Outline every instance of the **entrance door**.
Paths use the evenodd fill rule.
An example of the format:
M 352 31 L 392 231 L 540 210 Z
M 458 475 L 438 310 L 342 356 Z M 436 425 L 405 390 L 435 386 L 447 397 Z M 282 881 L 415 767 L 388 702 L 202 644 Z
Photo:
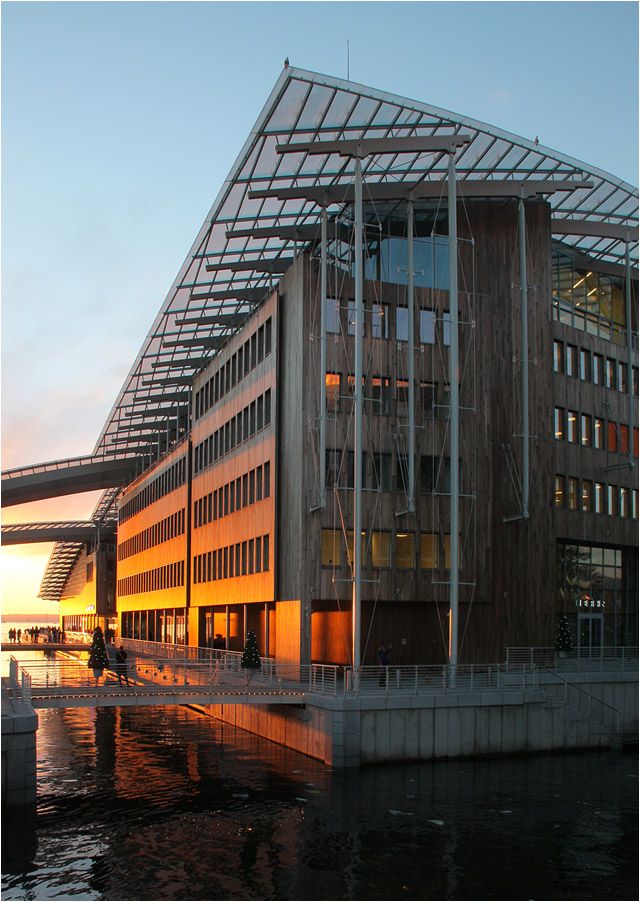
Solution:
M 578 618 L 578 646 L 580 655 L 584 656 L 601 655 L 603 632 L 602 614 L 580 614 Z

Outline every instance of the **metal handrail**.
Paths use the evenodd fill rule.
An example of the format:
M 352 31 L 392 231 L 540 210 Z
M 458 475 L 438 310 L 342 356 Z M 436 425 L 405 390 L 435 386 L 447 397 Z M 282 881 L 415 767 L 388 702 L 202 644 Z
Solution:
M 579 686 L 547 667 L 542 667 L 541 670 L 549 674 L 559 680 L 564 686 L 564 696 L 563 703 L 568 705 L 568 692 L 569 688 L 576 690 L 580 694 L 587 697 L 589 701 L 586 717 L 591 717 L 591 706 L 593 701 L 599 704 L 604 708 L 609 709 L 613 714 L 616 732 L 620 732 L 621 717 L 621 713 L 618 709 Z M 540 683 L 540 691 L 544 693 L 544 683 Z M 575 709 L 580 713 L 586 713 L 577 708 Z

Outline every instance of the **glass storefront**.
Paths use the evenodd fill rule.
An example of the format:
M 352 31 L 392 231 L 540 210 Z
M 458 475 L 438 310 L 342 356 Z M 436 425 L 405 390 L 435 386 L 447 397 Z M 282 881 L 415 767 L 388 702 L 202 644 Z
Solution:
M 575 648 L 597 652 L 603 647 L 638 646 L 637 604 L 638 600 L 638 573 L 637 560 L 628 549 L 558 542 L 557 550 L 557 615 L 566 614 L 570 627 Z

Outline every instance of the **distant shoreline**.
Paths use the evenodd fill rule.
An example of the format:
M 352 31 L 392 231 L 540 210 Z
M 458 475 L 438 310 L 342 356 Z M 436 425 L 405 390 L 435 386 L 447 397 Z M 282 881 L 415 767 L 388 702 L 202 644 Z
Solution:
M 35 613 L 33 614 L 27 613 L 17 614 L 1 614 L 1 623 L 10 622 L 29 622 L 38 623 L 49 620 L 54 620 L 58 622 L 59 618 L 56 613 Z

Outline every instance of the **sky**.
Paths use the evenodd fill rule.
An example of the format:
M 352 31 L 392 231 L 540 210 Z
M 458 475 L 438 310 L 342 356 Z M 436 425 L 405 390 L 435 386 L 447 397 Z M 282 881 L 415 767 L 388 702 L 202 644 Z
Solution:
M 638 3 L 630 2 L 30 2 L 1 2 L 2 303 L 2 469 L 90 453 L 129 369 L 189 249 L 288 57 L 292 66 L 343 78 L 382 90 L 421 101 L 486 122 L 606 170 L 632 184 L 638 185 Z M 36 597 L 52 545 L 2 548 L 2 612 L 58 610 Z M 90 517 L 99 492 L 3 509 L 4 523 Z

